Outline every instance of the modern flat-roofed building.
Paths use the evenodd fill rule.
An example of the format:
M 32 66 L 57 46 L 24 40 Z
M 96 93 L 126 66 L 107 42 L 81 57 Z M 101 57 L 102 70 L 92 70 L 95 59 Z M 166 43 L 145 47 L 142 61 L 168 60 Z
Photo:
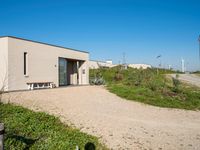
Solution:
M 89 53 L 84 51 L 74 50 L 76 49 L 67 48 L 50 44 L 9 36 L 4 36 L 0 38 L 0 91 L 2 88 L 6 91 L 21 90 L 25 90 L 30 88 L 30 86 L 36 86 L 36 85 L 40 87 L 50 83 L 56 86 L 56 87 L 68 85 L 83 85 L 89 83 L 89 69 L 88 65 L 89 59 Z

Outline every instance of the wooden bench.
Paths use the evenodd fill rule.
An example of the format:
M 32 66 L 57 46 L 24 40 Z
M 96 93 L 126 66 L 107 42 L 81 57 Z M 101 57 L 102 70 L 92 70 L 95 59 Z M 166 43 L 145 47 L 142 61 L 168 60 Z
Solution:
M 49 88 L 53 88 L 54 86 L 53 82 L 29 82 L 27 83 L 28 87 L 29 90 L 40 89 Z

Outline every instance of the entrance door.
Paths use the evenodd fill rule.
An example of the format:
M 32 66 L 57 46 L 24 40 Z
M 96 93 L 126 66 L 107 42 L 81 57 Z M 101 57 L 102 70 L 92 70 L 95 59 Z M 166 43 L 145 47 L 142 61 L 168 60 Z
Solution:
M 63 58 L 59 58 L 59 86 L 67 85 L 67 60 Z

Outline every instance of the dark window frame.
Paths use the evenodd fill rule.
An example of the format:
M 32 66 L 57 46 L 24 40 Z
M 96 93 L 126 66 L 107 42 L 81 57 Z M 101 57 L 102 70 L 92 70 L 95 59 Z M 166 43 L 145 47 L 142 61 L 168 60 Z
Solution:
M 24 52 L 24 75 L 27 75 L 27 52 Z

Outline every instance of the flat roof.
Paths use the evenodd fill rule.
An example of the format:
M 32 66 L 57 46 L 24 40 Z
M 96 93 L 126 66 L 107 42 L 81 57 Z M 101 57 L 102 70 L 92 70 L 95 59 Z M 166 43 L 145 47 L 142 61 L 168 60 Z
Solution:
M 7 37 L 21 40 L 32 42 L 46 45 L 55 47 L 62 48 L 75 51 L 86 53 L 88 53 L 90 52 L 75 49 L 71 48 L 69 48 L 65 47 L 52 44 L 41 42 L 27 39 L 23 38 L 21 38 L 13 36 L 0 36 L 0 38 L 4 38 Z

